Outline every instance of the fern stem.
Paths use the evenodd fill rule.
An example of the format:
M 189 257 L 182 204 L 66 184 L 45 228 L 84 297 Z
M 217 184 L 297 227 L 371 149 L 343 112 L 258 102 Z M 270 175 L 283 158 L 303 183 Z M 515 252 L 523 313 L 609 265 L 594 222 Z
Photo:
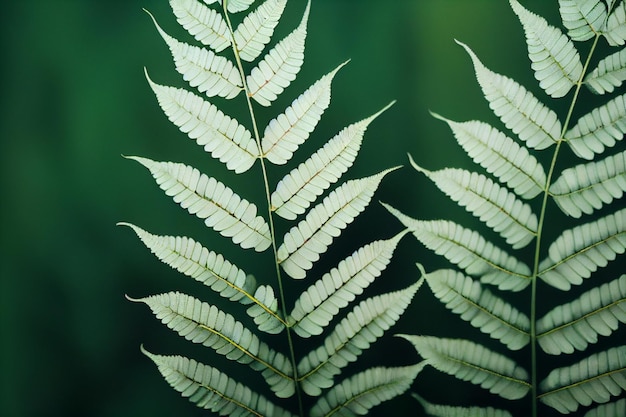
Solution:
M 556 144 L 544 187 L 543 193 L 543 197 L 538 225 L 534 259 L 531 292 L 531 308 L 530 312 L 531 330 L 531 364 L 532 370 L 531 374 L 532 396 L 532 417 L 538 417 L 537 408 L 538 395 L 537 384 L 537 342 L 536 319 L 537 291 L 537 283 L 541 250 L 541 241 L 545 220 L 548 198 L 551 195 L 549 189 L 552 182 L 561 145 L 565 140 L 564 136 L 567 131 L 573 115 L 574 109 L 578 101 L 579 94 L 592 57 L 599 41 L 600 34 L 596 34 L 580 76 L 576 83 L 573 97 L 561 131 L 560 136 Z
M 268 176 L 264 158 L 259 157 L 263 178 L 265 194 L 268 211 L 268 220 L 270 231 L 272 248 L 274 259 L 275 271 L 277 279 L 281 313 L 283 317 L 278 317 L 281 322 L 285 326 L 289 349 L 291 363 L 293 370 L 293 378 L 295 386 L 300 416 L 304 416 L 304 410 L 302 400 L 302 396 L 298 377 L 297 364 L 294 347 L 293 338 L 290 327 L 285 320 L 287 316 L 285 293 L 278 258 L 278 252 L 275 234 L 274 217 L 271 207 L 271 194 Z M 229 30 L 233 51 L 241 78 L 251 120 L 253 131 L 260 156 L 262 152 L 261 140 L 251 97 L 250 90 L 247 83 L 243 67 L 235 39 L 232 24 L 226 6 L 227 0 L 223 0 L 222 4 L 224 16 Z

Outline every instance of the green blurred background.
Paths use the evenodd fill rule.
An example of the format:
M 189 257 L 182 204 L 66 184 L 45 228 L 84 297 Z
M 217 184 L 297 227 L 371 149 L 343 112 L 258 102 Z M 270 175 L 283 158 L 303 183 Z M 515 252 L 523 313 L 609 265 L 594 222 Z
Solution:
M 159 191 L 146 171 L 120 155 L 138 155 L 190 163 L 225 180 L 249 199 L 260 196 L 256 174 L 234 178 L 176 130 L 163 115 L 143 75 L 144 65 L 157 83 L 181 85 L 168 51 L 142 7 L 150 10 L 169 33 L 183 37 L 165 0 L 31 0 L 5 3 L 1 15 L 2 69 L 0 97 L 1 217 L 0 362 L 0 415 L 8 417 L 114 417 L 204 415 L 170 389 L 139 350 L 140 343 L 159 353 L 205 353 L 190 347 L 158 323 L 144 306 L 126 301 L 125 294 L 137 297 L 167 290 L 201 291 L 153 258 L 129 230 L 114 226 L 119 221 L 130 221 L 159 234 L 186 234 L 203 241 L 253 270 L 257 266 L 177 207 Z M 407 166 L 407 152 L 429 169 L 446 166 L 471 166 L 445 125 L 429 116 L 429 109 L 456 120 L 483 119 L 494 121 L 476 84 L 468 56 L 453 41 L 457 38 L 472 46 L 486 65 L 529 86 L 535 85 L 527 63 L 522 30 L 505 0 L 313 0 L 305 64 L 298 78 L 271 111 L 260 112 L 267 122 L 310 84 L 348 58 L 352 60 L 335 79 L 332 104 L 309 143 L 297 157 L 300 161 L 344 126 L 368 116 L 392 100 L 398 102 L 371 125 L 350 178 L 366 176 L 391 166 L 406 165 L 385 179 L 375 198 L 392 204 L 414 217 L 433 218 L 457 216 L 472 225 L 472 219 L 435 191 L 434 187 Z M 338 242 L 333 254 L 323 259 L 320 272 L 357 247 L 372 240 L 390 237 L 402 227 L 375 202 Z M 450 335 L 450 327 L 460 323 L 440 306 L 424 287 L 393 332 Z M 413 263 L 420 261 L 430 270 L 442 263 L 406 237 L 377 290 L 400 289 L 419 277 Z M 368 364 L 409 364 L 418 357 L 402 340 L 388 338 L 362 358 Z M 433 384 L 430 370 L 415 385 L 434 402 L 449 399 L 443 388 L 458 386 L 446 378 L 438 378 L 444 385 Z M 291 0 L 277 36 L 287 34 L 299 21 L 305 2 Z M 418 413 L 415 402 L 407 396 L 377 410 L 406 415 Z M 556 1 L 526 1 L 525 5 L 554 21 L 558 15 Z M 458 391 L 458 402 L 462 402 L 472 391 Z M 229 114 L 246 116 L 228 103 Z M 457 331 L 474 334 L 463 322 Z

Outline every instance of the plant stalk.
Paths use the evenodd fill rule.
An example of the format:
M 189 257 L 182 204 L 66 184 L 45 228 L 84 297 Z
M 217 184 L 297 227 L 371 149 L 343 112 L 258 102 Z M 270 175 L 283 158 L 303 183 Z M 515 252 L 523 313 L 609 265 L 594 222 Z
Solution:
M 541 242 L 545 220 L 548 198 L 550 194 L 549 188 L 552 182 L 561 145 L 565 141 L 564 137 L 569 127 L 574 109 L 578 101 L 579 94 L 592 57 L 600 37 L 600 34 L 596 34 L 592 45 L 579 78 L 576 83 L 573 97 L 564 123 L 559 138 L 556 143 L 543 192 L 543 197 L 538 225 L 534 259 L 531 292 L 531 302 L 530 317 L 531 327 L 530 331 L 531 339 L 531 366 L 532 370 L 531 374 L 532 396 L 532 417 L 538 417 L 537 404 L 539 398 L 537 382 L 537 333 L 536 329 L 537 281 L 539 273 L 539 266 L 541 251 Z
M 295 386 L 298 403 L 299 415 L 304 416 L 301 390 L 298 381 L 297 364 L 294 347 L 293 338 L 290 328 L 284 320 L 287 316 L 285 293 L 278 258 L 274 221 L 274 214 L 271 207 L 271 193 L 265 160 L 262 156 L 259 158 L 263 177 L 264 188 L 268 211 L 268 217 L 275 268 L 278 286 L 280 305 L 280 309 L 283 317 L 281 320 L 285 325 L 289 348 L 290 358 L 293 370 L 293 378 Z M 233 51 L 241 78 L 251 120 L 253 132 L 260 156 L 262 152 L 261 140 L 251 97 L 250 90 L 247 83 L 245 74 L 234 36 L 234 32 L 226 6 L 227 0 L 223 0 L 222 5 L 225 18 L 229 31 Z

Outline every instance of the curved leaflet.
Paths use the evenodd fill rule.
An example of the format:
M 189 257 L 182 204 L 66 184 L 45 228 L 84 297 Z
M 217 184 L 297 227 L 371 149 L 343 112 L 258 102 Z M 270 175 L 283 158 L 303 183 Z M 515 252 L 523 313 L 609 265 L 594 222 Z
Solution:
M 263 251 L 271 245 L 268 225 L 262 217 L 256 215 L 257 209 L 255 205 L 240 197 L 227 186 L 213 178 L 200 173 L 197 169 L 180 163 L 164 162 L 157 162 L 146 158 L 136 157 L 128 157 L 148 168 L 160 187 L 179 204 L 191 213 L 204 220 L 206 225 L 211 227 L 243 248 L 253 248 L 257 251 Z

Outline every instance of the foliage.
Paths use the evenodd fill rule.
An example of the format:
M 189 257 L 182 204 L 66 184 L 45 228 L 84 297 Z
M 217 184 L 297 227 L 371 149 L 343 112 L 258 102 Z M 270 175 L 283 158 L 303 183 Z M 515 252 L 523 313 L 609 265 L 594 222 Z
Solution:
M 472 231 L 453 221 L 413 219 L 390 206 L 386 206 L 425 247 L 446 258 L 455 269 L 438 269 L 424 276 L 434 295 L 454 313 L 501 344 L 494 351 L 475 341 L 428 336 L 404 335 L 428 364 L 439 370 L 479 386 L 506 400 L 508 410 L 460 405 L 433 405 L 416 395 L 428 414 L 440 416 L 550 415 L 550 409 L 563 414 L 578 412 L 588 416 L 622 416 L 625 412 L 623 395 L 626 388 L 626 346 L 615 330 L 626 321 L 626 276 L 623 271 L 626 242 L 626 211 L 619 201 L 626 189 L 626 152 L 622 140 L 626 132 L 626 96 L 620 88 L 626 77 L 626 2 L 619 0 L 558 0 L 565 33 L 514 0 L 509 3 L 523 26 L 532 69 L 541 89 L 555 102 L 560 99 L 569 102 L 568 112 L 562 117 L 515 80 L 487 69 L 470 47 L 459 42 L 471 58 L 479 85 L 493 112 L 516 140 L 497 128 L 480 121 L 456 122 L 434 114 L 449 125 L 462 149 L 487 173 L 448 168 L 432 172 L 411 160 L 413 166 L 453 200 L 486 225 L 485 232 Z M 585 86 L 601 103 L 588 113 L 577 117 L 577 109 L 586 97 Z M 563 169 L 568 162 L 567 147 L 581 160 Z M 562 215 L 568 217 L 566 229 L 553 231 Z M 559 290 L 568 301 L 561 304 L 553 289 Z M 612 47 L 618 49 L 599 59 L 595 56 Z M 527 365 L 519 359 L 525 356 L 530 358 Z M 579 50 L 588 55 L 582 59 Z
M 152 360 L 168 383 L 195 404 L 219 415 L 299 416 L 363 415 L 375 406 L 406 391 L 425 364 L 396 367 L 370 367 L 338 382 L 334 380 L 401 317 L 423 280 L 404 289 L 363 299 L 362 294 L 386 268 L 404 232 L 385 240 L 378 240 L 359 248 L 320 278 L 310 271 L 348 225 L 367 207 L 381 181 L 395 167 L 365 178 L 349 180 L 334 186 L 354 163 L 368 125 L 386 108 L 345 128 L 297 166 L 292 158 L 309 138 L 330 103 L 332 79 L 345 64 L 341 64 L 302 92 L 286 109 L 264 124 L 261 116 L 276 109 L 275 101 L 295 80 L 303 64 L 310 0 L 296 29 L 273 45 L 273 36 L 288 0 L 266 0 L 249 12 L 255 0 L 169 0 L 179 24 L 197 41 L 192 44 L 173 38 L 153 19 L 157 30 L 171 51 L 177 71 L 195 91 L 158 84 L 145 74 L 161 108 L 170 121 L 234 174 L 246 174 L 264 190 L 265 201 L 252 201 L 238 194 L 234 187 L 187 164 L 154 160 L 136 156 L 128 157 L 146 168 L 167 195 L 208 227 L 249 253 L 245 256 L 272 256 L 275 281 L 269 280 L 267 270 L 249 274 L 222 255 L 187 236 L 157 236 L 133 224 L 126 223 L 161 262 L 205 285 L 228 302 L 224 308 L 215 300 L 209 302 L 181 292 L 169 292 L 133 300 L 145 303 L 162 323 L 189 341 L 212 349 L 218 354 L 259 374 L 268 389 L 253 386 L 228 374 L 235 367 L 221 362 L 218 367 L 181 356 L 161 356 L 141 349 Z M 242 121 L 224 114 L 213 102 L 238 98 L 244 105 L 251 119 Z M 285 286 L 296 283 L 287 277 L 309 285 L 295 301 L 288 300 Z M 308 355 L 296 351 L 296 337 L 311 338 Z M 281 173 L 281 164 L 290 169 L 275 185 L 270 179 Z M 281 351 L 279 340 L 286 340 L 287 352 Z M 342 320 L 338 315 L 352 305 Z

